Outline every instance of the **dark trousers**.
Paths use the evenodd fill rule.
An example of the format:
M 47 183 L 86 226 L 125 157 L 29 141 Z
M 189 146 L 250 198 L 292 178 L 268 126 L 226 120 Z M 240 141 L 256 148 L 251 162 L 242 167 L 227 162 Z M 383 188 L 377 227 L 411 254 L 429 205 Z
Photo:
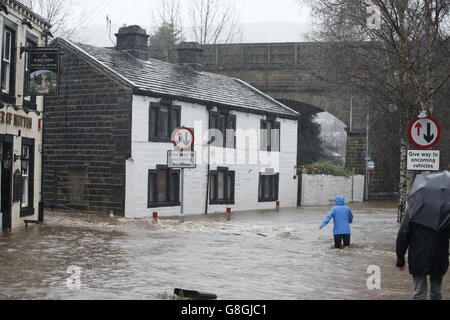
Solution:
M 414 276 L 414 300 L 427 300 L 428 294 L 431 300 L 442 300 L 442 290 L 443 276 L 430 276 L 430 289 L 428 290 L 427 276 Z
M 335 248 L 337 249 L 341 249 L 342 247 L 342 241 L 344 245 L 344 247 L 349 246 L 350 246 L 350 242 L 351 236 L 350 234 L 346 234 L 344 235 L 334 235 Z

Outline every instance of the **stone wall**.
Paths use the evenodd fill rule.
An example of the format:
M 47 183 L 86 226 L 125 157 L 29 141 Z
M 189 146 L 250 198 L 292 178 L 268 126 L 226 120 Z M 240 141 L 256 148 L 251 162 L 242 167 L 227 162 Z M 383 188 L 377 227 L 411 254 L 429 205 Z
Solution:
M 398 113 L 392 114 L 385 112 L 379 111 L 370 113 L 370 124 L 368 141 L 369 141 L 368 149 L 372 159 L 375 163 L 375 170 L 369 173 L 369 195 L 368 193 L 369 200 L 396 200 L 398 196 L 399 180 L 400 154 L 399 147 L 400 149 L 399 124 L 400 121 Z M 364 161 L 364 166 L 367 164 Z
M 313 68 L 318 62 L 317 56 L 324 45 L 320 44 L 304 42 L 305 43 L 261 43 L 214 45 L 204 46 L 204 63 L 203 70 L 237 78 L 245 81 L 274 98 L 290 106 L 298 102 L 329 112 L 345 123 L 349 125 L 349 108 L 351 95 L 348 91 L 314 77 L 307 70 Z M 353 128 L 365 128 L 365 105 L 362 99 L 355 98 Z M 150 47 L 149 52 L 151 58 L 173 62 L 177 61 L 176 52 L 172 49 L 169 59 L 161 49 Z
M 46 121 L 44 131 L 44 189 L 45 203 L 48 208 L 53 206 L 97 213 L 108 213 L 112 211 L 117 215 L 124 215 L 125 189 L 125 162 L 131 155 L 131 111 L 132 91 L 115 81 L 106 73 L 101 71 L 93 64 L 85 60 L 69 48 L 64 47 L 61 62 L 60 91 L 58 97 L 47 97 L 45 103 Z
M 365 132 L 348 132 L 347 142 L 346 163 L 346 168 L 350 170 L 354 169 L 357 174 L 365 174 L 366 168 L 365 158 L 367 151 L 366 146 L 367 136 Z
M 325 175 L 314 175 L 302 174 L 301 193 L 301 206 L 322 205 L 328 205 L 333 204 L 337 195 L 344 195 L 347 203 L 354 202 L 362 202 L 364 194 L 364 176 L 360 175 L 356 175 L 353 177 L 337 177 Z

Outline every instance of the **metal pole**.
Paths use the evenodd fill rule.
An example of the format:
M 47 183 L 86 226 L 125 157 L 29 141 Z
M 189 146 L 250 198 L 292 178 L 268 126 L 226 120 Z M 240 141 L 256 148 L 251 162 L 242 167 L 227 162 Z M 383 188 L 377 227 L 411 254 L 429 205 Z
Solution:
M 368 157 L 370 148 L 369 147 L 369 131 L 370 111 L 368 103 L 367 95 L 366 98 L 367 108 L 366 123 L 366 157 L 367 155 Z M 368 166 L 369 162 L 367 160 L 366 163 L 366 172 L 365 191 L 365 199 L 363 200 L 368 201 L 369 199 L 369 173 Z
M 354 203 L 354 184 L 355 172 L 355 168 L 353 168 L 352 171 L 352 198 L 351 203 Z
M 353 128 L 353 96 L 351 96 L 350 103 L 350 122 L 349 120 L 350 128 L 350 132 L 352 132 Z
M 180 202 L 181 206 L 180 211 L 180 223 L 184 223 L 185 222 L 184 215 L 184 170 L 182 167 L 181 172 L 181 192 L 180 196 L 181 200 Z
M 210 154 L 211 156 L 210 150 L 211 152 L 210 148 L 211 144 L 215 141 L 215 137 L 211 137 L 213 138 L 207 143 L 208 147 L 208 153 L 207 172 L 207 187 L 206 192 L 205 211 L 205 215 L 209 214 L 208 213 L 209 194 L 210 190 L 210 167 L 211 169 L 210 162 Z

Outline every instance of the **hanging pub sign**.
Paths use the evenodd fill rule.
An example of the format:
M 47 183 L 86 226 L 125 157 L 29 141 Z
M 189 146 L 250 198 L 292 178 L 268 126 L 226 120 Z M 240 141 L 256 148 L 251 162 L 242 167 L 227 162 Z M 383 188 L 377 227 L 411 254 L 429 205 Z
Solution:
M 59 77 L 59 62 L 60 56 L 58 48 L 27 48 L 28 57 L 27 72 L 27 96 L 53 96 L 58 95 Z

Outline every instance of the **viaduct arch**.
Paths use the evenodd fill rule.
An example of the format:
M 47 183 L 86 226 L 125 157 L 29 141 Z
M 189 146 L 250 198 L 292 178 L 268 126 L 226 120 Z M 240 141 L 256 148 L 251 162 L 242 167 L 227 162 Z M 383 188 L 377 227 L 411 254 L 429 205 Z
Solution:
M 357 174 L 366 174 L 366 155 L 369 150 L 368 145 L 368 120 L 369 108 L 366 98 L 349 90 L 334 86 L 313 76 L 308 71 L 318 61 L 317 56 L 319 47 L 327 44 L 308 42 L 296 43 L 253 43 L 210 45 L 203 47 L 203 70 L 242 79 L 267 94 L 300 112 L 311 111 L 318 112 L 325 111 L 333 115 L 346 125 L 348 134 L 346 164 L 347 168 L 354 169 Z M 384 161 L 371 179 L 372 184 L 369 189 L 369 197 L 373 199 L 392 198 L 398 185 L 398 158 L 396 154 L 391 152 L 393 161 Z M 175 50 L 167 56 L 158 48 L 150 47 L 150 57 L 157 59 L 173 62 L 177 61 Z M 383 153 L 375 151 L 381 157 Z
M 319 80 L 308 72 L 317 62 L 318 47 L 327 44 L 305 42 L 297 43 L 259 43 L 212 45 L 204 47 L 204 70 L 242 79 L 267 94 L 300 112 L 310 111 L 317 112 L 325 111 L 333 115 L 344 123 L 347 127 L 348 138 L 347 143 L 347 157 L 346 166 L 361 174 L 365 173 L 366 164 L 364 159 L 367 152 L 366 146 L 367 136 L 367 119 L 368 111 L 366 99 L 344 89 Z

